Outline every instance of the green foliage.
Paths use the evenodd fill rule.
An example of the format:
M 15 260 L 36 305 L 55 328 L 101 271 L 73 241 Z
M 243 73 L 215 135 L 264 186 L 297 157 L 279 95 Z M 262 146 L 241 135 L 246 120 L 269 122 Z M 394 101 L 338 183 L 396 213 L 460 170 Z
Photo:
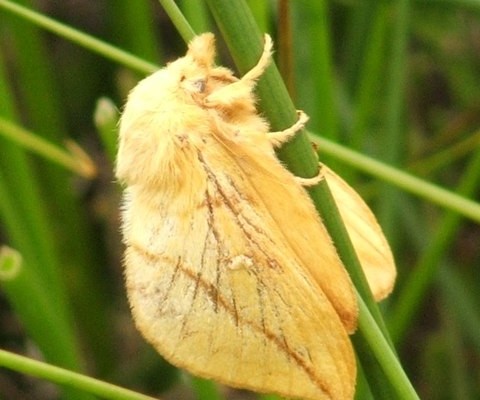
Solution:
M 290 98 L 275 71 L 259 86 L 260 105 L 275 129 L 286 128 L 295 118 L 295 107 L 304 109 L 311 118 L 310 127 L 320 158 L 336 169 L 370 202 L 385 229 L 398 263 L 398 283 L 392 296 L 381 306 L 382 314 L 364 297 L 359 332 L 353 338 L 362 368 L 358 383 L 357 399 L 414 398 L 405 372 L 422 399 L 473 399 L 480 396 L 477 372 L 480 361 L 479 275 L 475 268 L 480 260 L 480 205 L 473 199 L 480 183 L 480 88 L 478 32 L 480 28 L 479 2 L 446 0 L 400 1 L 291 1 L 288 15 L 278 12 L 276 1 L 160 1 L 168 14 L 155 1 L 52 2 L 46 16 L 30 11 L 38 9 L 35 1 L 0 1 L 0 244 L 13 248 L 22 256 L 0 250 L 0 347 L 32 356 L 39 352 L 46 362 L 159 397 L 169 390 L 176 399 L 192 392 L 203 399 L 227 398 L 231 394 L 192 376 L 181 380 L 181 373 L 167 364 L 147 346 L 133 328 L 123 290 L 120 237 L 118 233 L 119 193 L 112 175 L 118 115 L 128 91 L 143 74 L 184 53 L 184 44 L 192 35 L 210 29 L 223 38 L 237 69 L 244 74 L 255 62 L 261 47 L 261 30 L 269 29 L 277 46 L 277 56 L 289 55 L 294 69 L 280 71 L 283 76 L 293 76 Z M 66 399 L 88 399 L 95 395 L 114 399 L 133 398 L 135 395 L 0 352 L 0 365 L 61 384 L 61 396 Z M 316 166 L 309 146 L 310 139 L 303 134 L 279 154 L 296 174 L 313 175 Z M 12 377 L 11 393 L 0 382 L 0 398 L 38 397 L 38 389 Z M 98 174 L 94 179 L 77 175 L 90 163 L 84 153 L 63 149 L 67 140 L 78 143 L 94 160 Z M 341 228 L 329 220 L 328 193 L 313 193 L 320 198 L 319 211 L 327 213 L 326 223 L 340 230 L 340 251 L 344 250 Z M 381 314 L 397 350 L 391 350 Z M 228 64 L 227 49 L 222 47 L 221 58 Z M 396 361 L 396 351 L 402 361 L 403 371 Z M 14 319 L 15 326 L 2 323 Z

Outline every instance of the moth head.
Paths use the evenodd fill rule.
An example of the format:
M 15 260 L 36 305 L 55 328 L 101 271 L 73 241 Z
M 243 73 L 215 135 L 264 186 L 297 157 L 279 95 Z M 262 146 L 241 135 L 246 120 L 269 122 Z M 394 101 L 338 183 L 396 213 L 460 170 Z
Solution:
M 169 76 L 169 81 L 170 87 L 165 89 L 175 96 L 178 101 L 189 103 L 192 98 L 205 92 L 209 73 L 212 67 L 215 54 L 214 36 L 210 33 L 205 33 L 194 38 L 190 43 L 186 55 L 168 64 L 164 70 Z
M 214 91 L 237 80 L 229 69 L 215 66 L 214 61 L 216 53 L 215 44 L 215 36 L 211 33 L 205 33 L 195 37 L 189 44 L 187 52 L 185 56 L 169 64 L 167 68 L 175 78 L 178 88 L 177 95 L 177 99 L 187 103 L 192 102 L 199 105 L 203 104 L 203 99 Z
M 171 169 L 168 163 L 173 153 L 171 146 L 181 140 L 183 133 L 210 129 L 205 115 L 206 111 L 202 106 L 204 98 L 219 87 L 224 86 L 236 79 L 228 69 L 214 66 L 215 48 L 214 34 L 206 33 L 194 38 L 189 45 L 186 55 L 172 62 L 143 80 L 131 91 L 120 122 L 120 133 L 116 172 L 117 177 L 128 184 L 132 184 L 158 178 L 158 171 Z M 141 166 L 137 161 L 142 160 Z M 179 143 L 185 147 L 185 143 Z

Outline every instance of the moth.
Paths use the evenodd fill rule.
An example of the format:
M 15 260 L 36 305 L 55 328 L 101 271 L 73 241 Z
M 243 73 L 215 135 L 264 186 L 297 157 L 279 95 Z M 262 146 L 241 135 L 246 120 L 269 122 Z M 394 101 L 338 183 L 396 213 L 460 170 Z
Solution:
M 274 150 L 304 127 L 307 117 L 300 111 L 297 123 L 284 131 L 271 132 L 267 122 L 256 110 L 254 88 L 272 58 L 272 40 L 265 35 L 264 50 L 256 66 L 239 79 L 228 69 L 214 64 L 215 50 L 214 35 L 206 33 L 192 39 L 185 55 L 140 82 L 130 93 L 121 119 L 116 176 L 125 185 L 122 216 L 125 252 L 125 273 L 127 293 L 136 325 L 145 338 L 170 362 L 195 374 L 235 387 L 305 399 L 353 399 L 356 371 L 355 357 L 348 335 L 356 329 L 357 307 L 354 289 L 328 234 L 303 186 L 317 181 L 294 177 L 277 159 Z M 321 175 L 330 185 L 375 297 L 379 300 L 391 291 L 395 277 L 395 268 L 389 247 L 372 213 L 352 188 L 325 166 L 321 166 Z

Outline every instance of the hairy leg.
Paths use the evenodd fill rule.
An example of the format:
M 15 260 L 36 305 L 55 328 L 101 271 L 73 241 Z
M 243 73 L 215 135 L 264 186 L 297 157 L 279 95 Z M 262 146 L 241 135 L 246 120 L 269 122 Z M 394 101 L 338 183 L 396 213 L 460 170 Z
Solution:
M 303 111 L 297 109 L 298 119 L 296 123 L 290 127 L 286 129 L 281 131 L 269 132 L 267 136 L 270 142 L 274 147 L 278 147 L 289 140 L 298 132 L 303 129 L 305 125 L 309 118 Z

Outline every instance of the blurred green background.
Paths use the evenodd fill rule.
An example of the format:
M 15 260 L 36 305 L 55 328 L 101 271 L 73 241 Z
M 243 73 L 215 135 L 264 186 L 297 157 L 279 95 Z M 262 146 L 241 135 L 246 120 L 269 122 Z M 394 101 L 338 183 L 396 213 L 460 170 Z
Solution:
M 117 118 L 129 90 L 143 74 L 47 31 L 4 10 L 0 4 L 0 243 L 20 252 L 23 267 L 12 280 L 6 263 L 0 271 L 0 347 L 85 373 L 162 398 L 254 398 L 252 394 L 209 386 L 170 367 L 146 344 L 133 327 L 123 288 L 118 210 L 120 189 L 112 177 Z M 472 200 L 478 195 L 480 163 L 480 1 L 429 0 L 400 1 L 281 1 L 251 0 L 249 4 L 261 31 L 270 32 L 276 44 L 276 57 L 295 104 L 310 115 L 309 130 L 321 136 Z M 479 216 L 472 217 L 461 204 L 455 213 L 435 204 L 443 201 L 435 191 L 424 198 L 365 173 L 332 154 L 323 154 L 320 144 L 319 156 L 355 187 L 375 211 L 394 251 L 398 269 L 398 283 L 392 296 L 381 306 L 404 367 L 422 399 L 480 399 L 480 331 Z M 80 0 L 74 1 L 18 0 L 22 4 L 160 66 L 184 53 L 185 45 L 158 2 L 143 0 Z M 0 369 L 0 399 L 86 399 L 92 396 L 68 388 L 61 392 L 53 385 L 4 369 Z M 43 139 L 63 150 L 71 139 L 87 153 L 96 167 L 96 174 L 69 170 L 37 140 Z M 205 2 L 184 0 L 177 3 L 196 32 L 218 31 Z M 225 45 L 220 41 L 222 64 L 234 67 Z M 357 398 L 370 398 L 360 390 Z

